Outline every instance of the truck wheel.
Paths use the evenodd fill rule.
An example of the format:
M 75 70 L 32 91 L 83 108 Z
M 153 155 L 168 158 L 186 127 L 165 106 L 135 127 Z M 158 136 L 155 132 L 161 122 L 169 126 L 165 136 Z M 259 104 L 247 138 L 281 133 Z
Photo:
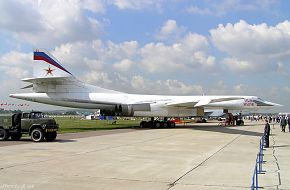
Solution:
M 17 141 L 21 139 L 22 135 L 21 133 L 14 133 L 16 134 L 11 134 L 11 139 L 15 141 Z
M 55 132 L 49 132 L 51 133 L 46 133 L 45 135 L 45 139 L 48 141 L 54 141 L 56 139 L 57 133 Z
M 6 141 L 9 137 L 9 135 L 5 129 L 1 128 L 0 129 L 0 141 Z
M 40 142 L 44 140 L 44 133 L 42 129 L 38 128 L 34 129 L 33 130 L 31 133 L 31 139 L 35 142 Z
M 147 126 L 147 122 L 145 121 L 141 121 L 140 126 L 140 128 L 146 128 Z

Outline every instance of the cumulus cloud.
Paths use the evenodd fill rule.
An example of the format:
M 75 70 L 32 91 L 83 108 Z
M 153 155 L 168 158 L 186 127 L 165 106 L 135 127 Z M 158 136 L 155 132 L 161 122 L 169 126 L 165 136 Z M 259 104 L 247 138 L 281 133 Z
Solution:
M 141 64 L 144 68 L 150 72 L 163 72 L 165 67 L 167 72 L 172 72 L 178 70 L 187 70 L 191 72 L 197 69 L 200 70 L 209 70 L 215 66 L 215 58 L 207 53 L 209 44 L 207 40 L 204 36 L 193 33 L 189 33 L 178 41 L 170 45 L 166 45 L 163 43 L 150 43 L 145 45 L 141 50 Z
M 211 37 L 213 42 L 216 47 L 232 56 L 240 57 L 249 56 L 253 56 L 257 57 L 262 56 L 267 56 L 271 58 L 286 56 L 290 55 L 290 21 L 285 21 L 274 26 L 269 26 L 264 23 L 256 25 L 249 25 L 245 20 L 241 20 L 235 24 L 219 25 L 217 29 L 213 29 L 210 31 Z
M 178 26 L 175 20 L 167 20 L 159 30 L 156 35 L 156 38 L 159 40 L 166 40 L 175 41 L 181 38 L 181 36 L 185 33 L 186 29 L 186 28 L 182 26 Z
M 225 25 L 220 25 L 215 29 L 210 30 L 211 38 L 214 45 L 220 50 L 226 53 L 231 58 L 226 58 L 222 61 L 231 71 L 255 71 L 260 70 L 277 71 L 281 71 L 282 66 L 290 59 L 290 21 L 285 21 L 274 26 L 269 26 L 265 23 L 254 25 L 249 24 L 242 20 L 234 24 L 229 23 Z
M 95 13 L 105 13 L 106 10 L 105 5 L 106 7 L 105 2 L 104 0 L 82 0 L 80 3 L 80 4 L 83 8 Z
M 277 3 L 277 1 L 275 0 L 253 0 L 249 1 L 233 0 L 223 0 L 219 1 L 211 0 L 206 5 L 206 7 L 199 6 L 193 5 L 190 6 L 186 9 L 188 13 L 194 14 L 207 15 L 218 16 L 222 16 L 227 14 L 231 12 L 244 11 L 252 11 L 267 10 Z
M 210 88 L 206 93 L 207 96 L 208 94 L 215 95 L 254 95 L 252 94 L 258 95 L 262 95 L 262 93 L 260 92 L 258 93 L 255 86 L 254 88 L 246 84 L 241 83 L 235 84 L 230 84 L 232 85 L 227 84 L 224 80 L 213 81 L 213 87 Z
M 140 46 L 137 41 L 127 41 L 120 43 L 115 43 L 111 41 L 103 42 L 98 40 L 67 43 L 56 47 L 52 54 L 61 62 L 73 69 L 72 73 L 78 74 L 82 70 L 84 74 L 87 69 L 102 71 L 104 70 L 108 71 L 113 69 L 117 72 L 127 72 L 134 73 L 138 72 L 147 73 L 159 73 L 172 74 L 179 70 L 183 72 L 196 72 L 201 70 L 210 71 L 216 67 L 216 58 L 208 54 L 209 44 L 207 38 L 201 35 L 193 33 L 187 33 L 177 42 L 167 45 L 163 43 L 150 43 Z M 77 69 L 82 65 L 82 69 Z
M 137 75 L 132 77 L 131 81 L 131 85 L 135 91 L 139 93 L 156 94 L 161 94 L 178 95 L 182 95 L 199 94 L 199 95 L 203 94 L 203 89 L 201 85 L 188 85 L 180 81 L 176 80 L 166 79 L 168 80 L 160 80 L 154 81 L 146 79 L 139 75 Z
M 88 72 L 84 75 L 80 77 L 81 79 L 82 80 L 87 83 L 92 84 L 98 84 L 100 86 L 106 87 L 110 86 L 110 85 L 112 82 L 110 78 L 109 77 L 108 73 L 104 72 L 100 72 L 92 71 L 90 72 Z
M 15 38 L 19 41 L 27 42 L 34 45 L 41 46 L 57 45 L 68 42 L 94 39 L 102 33 L 103 27 L 99 21 L 86 15 L 86 10 L 96 12 L 98 11 L 103 12 L 99 2 L 90 0 L 80 1 L 75 0 L 67 1 L 60 0 L 50 1 L 41 1 L 39 2 L 31 0 L 21 1 L 17 0 L 15 1 L 1 1 L 0 4 L 1 11 L 0 16 L 0 28 L 13 33 Z
M 164 0 L 137 0 L 139 1 L 133 0 L 111 0 L 110 3 L 114 5 L 120 9 L 133 9 L 138 10 L 142 9 L 151 8 L 160 10 L 162 8 L 162 4 Z
M 2 77 L 7 78 L 18 78 L 16 79 L 28 77 L 31 73 L 32 74 L 31 64 L 32 56 L 31 54 L 21 53 L 23 52 L 11 51 L 13 52 L 9 52 L 0 56 L 0 72 L 6 74 L 3 76 L 2 74 Z
M 258 66 L 248 61 L 245 61 L 239 60 L 236 58 L 226 58 L 222 61 L 224 65 L 232 71 L 235 72 L 245 72 L 254 71 L 258 68 L 255 67 Z
M 121 62 L 114 64 L 113 67 L 118 71 L 124 72 L 128 71 L 133 64 L 134 63 L 130 60 L 128 59 L 125 59 L 121 60 Z

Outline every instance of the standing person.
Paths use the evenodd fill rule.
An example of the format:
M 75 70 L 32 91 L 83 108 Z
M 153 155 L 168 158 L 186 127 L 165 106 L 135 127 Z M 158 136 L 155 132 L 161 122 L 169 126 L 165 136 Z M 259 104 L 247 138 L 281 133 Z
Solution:
M 287 119 L 286 121 L 285 116 L 283 116 L 280 121 L 281 129 L 282 127 L 282 132 L 285 132 L 285 128 L 287 124 Z
M 264 129 L 264 136 L 265 144 L 265 148 L 269 148 L 269 140 L 270 130 L 270 126 L 268 122 L 268 120 L 266 120 L 266 123 Z
M 287 121 L 288 125 L 288 129 L 290 133 L 290 118 L 289 115 Z

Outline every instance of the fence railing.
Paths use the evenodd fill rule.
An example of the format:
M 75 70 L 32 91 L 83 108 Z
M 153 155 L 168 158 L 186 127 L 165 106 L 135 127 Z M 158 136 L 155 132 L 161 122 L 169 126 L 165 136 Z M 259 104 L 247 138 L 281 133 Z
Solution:
M 259 186 L 258 181 L 258 175 L 262 173 L 263 172 L 262 168 L 263 160 L 264 153 L 263 155 L 264 146 L 264 142 L 265 136 L 263 135 L 260 140 L 259 153 L 257 154 L 256 161 L 253 174 L 252 179 L 252 181 L 251 190 L 258 190 Z

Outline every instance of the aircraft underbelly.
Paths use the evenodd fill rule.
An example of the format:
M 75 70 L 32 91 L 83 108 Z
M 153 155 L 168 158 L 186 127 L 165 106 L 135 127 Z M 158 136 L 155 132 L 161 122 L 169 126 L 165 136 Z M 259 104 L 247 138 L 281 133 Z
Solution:
M 176 107 L 165 107 L 155 106 L 151 106 L 151 111 L 136 111 L 134 112 L 134 116 L 155 117 L 153 116 L 168 117 L 179 117 L 196 116 L 203 116 L 204 112 L 203 108 L 194 108 Z

